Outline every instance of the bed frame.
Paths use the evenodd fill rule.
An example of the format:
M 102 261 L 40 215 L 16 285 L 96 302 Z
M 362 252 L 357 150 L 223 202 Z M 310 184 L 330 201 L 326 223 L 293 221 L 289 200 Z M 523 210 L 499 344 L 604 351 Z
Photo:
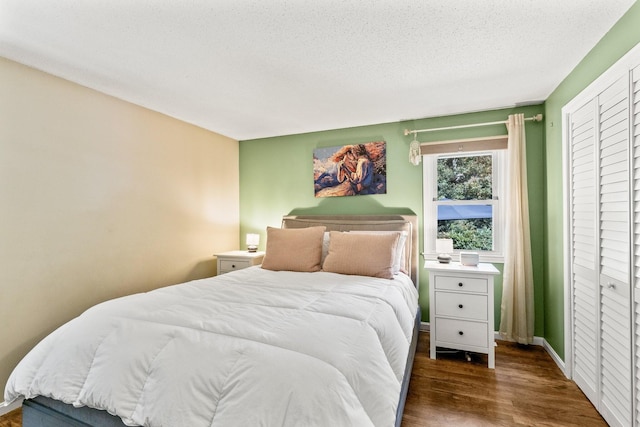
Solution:
M 282 228 L 302 228 L 320 225 L 327 227 L 327 231 L 347 231 L 351 230 L 374 231 L 406 231 L 410 237 L 406 239 L 405 254 L 405 268 L 414 283 L 418 288 L 418 221 L 416 215 L 287 215 L 282 218 Z M 22 427 L 124 427 L 125 425 L 119 417 L 111 415 L 105 411 L 84 407 L 77 408 L 59 401 L 42 396 L 24 400 L 22 412 Z M 421 318 L 419 306 L 415 317 L 414 330 L 404 374 L 396 417 L 395 426 L 400 427 L 408 390 L 409 383 L 416 349 Z

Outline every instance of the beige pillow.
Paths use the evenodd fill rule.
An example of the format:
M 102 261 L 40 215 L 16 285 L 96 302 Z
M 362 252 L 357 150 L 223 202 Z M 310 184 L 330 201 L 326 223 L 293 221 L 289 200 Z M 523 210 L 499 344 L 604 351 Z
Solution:
M 400 272 L 407 273 L 405 267 L 405 244 L 408 234 L 406 231 L 371 231 L 353 230 L 349 233 L 360 234 L 398 234 L 399 238 L 395 253 L 394 259 L 393 272 L 394 275 Z
M 346 233 L 331 231 L 330 235 L 329 250 L 323 265 L 323 271 L 345 274 L 369 276 L 390 279 L 394 276 L 393 269 L 400 233 L 386 234 L 366 234 Z
M 284 229 L 267 227 L 267 233 L 266 252 L 262 264 L 262 268 L 278 271 L 282 270 L 304 272 L 312 272 L 319 271 L 321 267 L 323 237 L 326 227 L 321 226 L 296 229 Z

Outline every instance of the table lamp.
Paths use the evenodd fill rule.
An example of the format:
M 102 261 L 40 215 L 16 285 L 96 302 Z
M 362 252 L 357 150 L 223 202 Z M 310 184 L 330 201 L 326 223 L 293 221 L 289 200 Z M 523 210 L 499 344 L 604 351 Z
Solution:
M 246 235 L 246 239 L 247 251 L 250 252 L 256 252 L 259 244 L 260 236 L 259 234 L 254 234 L 250 233 Z
M 436 239 L 436 244 L 435 248 L 437 253 L 438 253 L 437 258 L 438 262 L 447 264 L 450 263 L 452 258 L 450 254 L 453 252 L 453 239 Z

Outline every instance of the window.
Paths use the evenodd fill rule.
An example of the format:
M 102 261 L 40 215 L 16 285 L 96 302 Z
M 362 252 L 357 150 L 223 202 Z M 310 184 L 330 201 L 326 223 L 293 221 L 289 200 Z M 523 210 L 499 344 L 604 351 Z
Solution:
M 504 198 L 504 175 L 506 159 L 506 150 L 490 150 L 492 151 L 434 154 L 425 156 L 423 169 L 425 253 L 426 258 L 435 258 L 435 239 L 440 238 L 451 238 L 454 243 L 454 253 L 467 250 L 480 252 L 481 261 L 496 262 L 503 262 L 503 215 L 501 202 Z

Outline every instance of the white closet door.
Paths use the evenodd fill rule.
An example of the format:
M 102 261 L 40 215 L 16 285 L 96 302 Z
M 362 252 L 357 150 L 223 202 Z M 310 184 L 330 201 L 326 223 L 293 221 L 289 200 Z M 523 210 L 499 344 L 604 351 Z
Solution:
M 598 98 L 599 179 L 600 275 L 600 334 L 601 356 L 600 412 L 610 425 L 630 426 L 632 422 L 632 391 L 630 277 L 629 170 L 629 102 L 628 77 L 625 76 L 603 91 Z
M 567 156 L 565 169 L 568 186 L 565 201 L 568 228 L 566 259 L 568 264 L 566 280 L 571 295 L 566 315 L 572 326 L 569 342 L 569 360 L 577 359 L 570 364 L 571 374 L 610 426 L 640 426 L 640 44 L 638 44 L 563 108 L 566 130 L 563 140 Z M 588 121 L 588 108 L 593 108 L 593 141 L 589 148 L 595 150 L 593 164 L 581 160 L 581 126 Z M 582 166 L 587 170 L 594 166 L 595 195 L 580 190 L 579 186 L 586 178 L 580 175 Z M 596 322 L 594 355 L 597 366 L 590 371 L 588 352 L 591 348 L 590 321 Z M 591 266 L 587 265 L 593 254 L 585 244 L 593 239 L 585 230 L 589 231 L 594 219 L 595 260 Z M 596 275 L 596 295 L 594 301 L 582 288 L 589 289 L 592 270 Z M 586 211 L 591 195 L 595 205 L 595 213 L 579 216 L 581 209 Z M 595 385 L 591 379 L 594 372 L 597 380 Z M 589 314 L 589 309 L 593 304 L 596 310 Z
M 635 372 L 636 404 L 635 425 L 640 427 L 640 65 L 632 70 L 631 93 L 632 99 L 631 106 L 632 110 L 631 119 L 631 131 L 633 156 L 632 155 L 633 181 L 632 190 L 633 204 L 633 277 L 635 290 L 634 294 L 635 332 Z
M 572 243 L 571 262 L 573 297 L 572 305 L 574 346 L 573 351 L 573 378 L 593 404 L 597 407 L 599 398 L 600 367 L 599 358 L 599 299 L 597 247 L 598 248 L 596 206 L 597 201 L 596 184 L 596 155 L 595 120 L 596 114 L 595 101 L 592 100 L 570 115 L 571 164 L 571 223 Z

